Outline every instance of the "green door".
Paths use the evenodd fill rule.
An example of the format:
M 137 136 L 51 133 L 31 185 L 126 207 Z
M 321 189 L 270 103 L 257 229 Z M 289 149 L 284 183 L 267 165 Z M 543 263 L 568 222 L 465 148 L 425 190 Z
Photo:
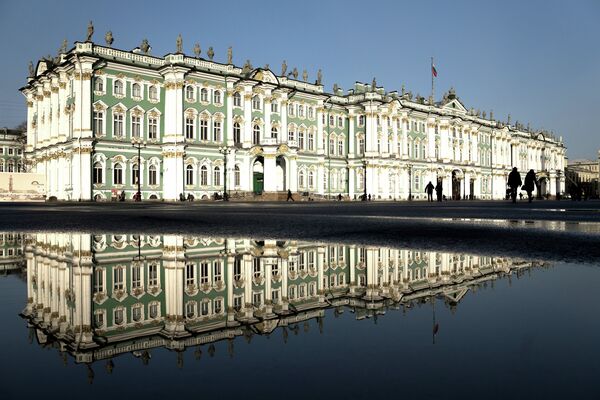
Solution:
M 255 193 L 258 194 L 262 194 L 264 186 L 264 177 L 263 173 L 259 172 L 254 172 L 253 175 L 253 188 Z

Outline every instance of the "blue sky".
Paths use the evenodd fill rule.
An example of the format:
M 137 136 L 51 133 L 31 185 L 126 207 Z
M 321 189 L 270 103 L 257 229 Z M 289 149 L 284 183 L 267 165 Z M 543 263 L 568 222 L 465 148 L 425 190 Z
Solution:
M 49 54 L 55 55 L 63 39 L 84 41 L 88 20 L 94 20 L 94 41 L 104 44 L 104 32 L 112 30 L 115 40 L 113 47 L 132 50 L 146 37 L 152 46 L 152 54 L 161 56 L 175 50 L 175 38 L 181 32 L 186 53 L 191 54 L 194 41 L 200 42 L 204 56 L 209 45 L 214 47 L 216 60 L 225 62 L 227 47 L 233 46 L 234 62 L 241 67 L 247 58 L 256 66 L 268 64 L 279 74 L 282 60 L 286 58 L 289 68 L 307 69 L 311 80 L 315 79 L 317 69 L 322 68 L 325 87 L 330 91 L 333 82 L 348 90 L 355 81 L 371 82 L 374 76 L 388 91 L 400 89 L 403 83 L 408 90 L 427 96 L 430 91 L 430 57 L 434 56 L 437 69 L 436 98 L 453 85 L 465 106 L 494 111 L 494 117 L 505 120 L 508 113 L 516 120 L 533 127 L 544 128 L 564 137 L 570 159 L 595 158 L 600 147 L 600 133 L 596 119 L 600 86 L 600 1 L 375 1 L 214 1 L 168 2 L 128 1 L 116 2 L 0 0 L 0 52 L 4 55 L 0 69 L 0 126 L 14 126 L 25 119 L 25 102 L 17 89 L 26 82 L 28 62 Z

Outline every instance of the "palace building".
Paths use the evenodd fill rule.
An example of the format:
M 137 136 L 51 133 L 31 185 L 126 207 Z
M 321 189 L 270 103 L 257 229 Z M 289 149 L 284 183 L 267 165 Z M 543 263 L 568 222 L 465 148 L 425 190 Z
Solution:
M 56 59 L 42 59 L 31 72 L 27 85 L 21 89 L 28 106 L 26 159 L 30 171 L 45 175 L 46 196 L 64 200 L 107 200 L 122 192 L 131 200 L 140 188 L 142 199 L 176 200 L 182 195 L 202 199 L 227 191 L 231 198 L 278 199 L 289 189 L 296 195 L 321 199 L 341 195 L 355 200 L 365 193 L 378 200 L 424 199 L 427 182 L 442 182 L 445 197 L 456 199 L 497 199 L 505 197 L 507 176 L 514 165 L 523 173 L 534 168 L 540 181 L 540 194 L 554 196 L 564 193 L 565 145 L 547 132 L 533 132 L 518 124 L 503 123 L 465 106 L 452 89 L 439 102 L 393 91 L 373 84 L 357 83 L 346 93 L 335 85 L 333 94 L 325 92 L 320 73 L 314 83 L 309 82 L 306 70 L 299 80 L 297 69 L 288 74 L 285 63 L 279 75 L 267 68 L 252 68 L 248 60 L 242 69 L 232 64 L 230 49 L 227 63 L 214 62 L 212 53 L 208 59 L 183 54 L 179 39 L 176 53 L 158 57 L 137 51 L 124 51 L 90 42 L 77 42 L 71 50 L 64 49 Z
M 320 244 L 303 241 L 249 239 L 168 235 L 99 235 L 63 233 L 25 234 L 25 256 L 27 267 L 27 304 L 23 313 L 40 338 L 52 337 L 61 343 L 60 348 L 74 356 L 76 361 L 88 363 L 112 358 L 124 353 L 150 351 L 154 348 L 165 347 L 179 351 L 242 336 L 270 333 L 276 329 L 297 329 L 299 324 L 315 319 L 321 329 L 327 308 L 337 312 L 350 311 L 359 319 L 383 315 L 389 310 L 405 308 L 437 297 L 453 310 L 467 294 L 497 280 L 548 264 L 498 257 L 383 247 L 340 244 Z

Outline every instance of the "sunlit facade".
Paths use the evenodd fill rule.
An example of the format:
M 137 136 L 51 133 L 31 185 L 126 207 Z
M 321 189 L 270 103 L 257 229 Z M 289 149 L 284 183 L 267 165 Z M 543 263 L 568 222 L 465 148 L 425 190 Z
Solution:
M 353 200 L 366 193 L 376 200 L 423 199 L 426 183 L 441 180 L 447 199 L 497 199 L 505 197 L 507 176 L 514 165 L 524 173 L 531 168 L 537 171 L 543 196 L 564 193 L 564 143 L 546 132 L 531 132 L 519 124 L 503 123 L 464 106 L 452 89 L 437 103 L 403 92 L 387 91 L 382 86 L 357 82 L 351 90 L 326 93 L 319 77 L 316 82 L 263 68 L 239 67 L 176 53 L 160 57 L 109 48 L 90 42 L 79 43 L 55 60 L 41 60 L 22 92 L 27 100 L 27 158 L 33 171 L 45 175 L 47 196 L 67 200 L 107 200 L 122 192 L 131 200 L 140 184 L 143 199 L 177 200 L 181 194 L 203 200 L 226 189 L 233 199 L 279 199 L 289 189 L 299 198 L 326 198 L 340 195 Z M 131 141 L 142 144 L 139 156 Z

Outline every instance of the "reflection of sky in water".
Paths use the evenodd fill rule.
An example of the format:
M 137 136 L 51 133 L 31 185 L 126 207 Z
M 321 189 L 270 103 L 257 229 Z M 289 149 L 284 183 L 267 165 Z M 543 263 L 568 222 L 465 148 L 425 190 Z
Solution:
M 600 329 L 596 316 L 600 310 L 595 297 L 598 267 L 525 261 L 498 257 L 353 245 L 323 245 L 299 241 L 263 241 L 204 237 L 64 234 L 3 235 L 3 269 L 9 270 L 24 261 L 27 267 L 0 279 L 0 314 L 2 318 L 3 362 L 4 390 L 10 399 L 27 390 L 31 397 L 64 392 L 93 398 L 111 395 L 150 395 L 180 393 L 184 396 L 295 398 L 320 397 L 372 398 L 401 393 L 407 398 L 580 396 L 590 392 L 600 364 L 592 354 Z

